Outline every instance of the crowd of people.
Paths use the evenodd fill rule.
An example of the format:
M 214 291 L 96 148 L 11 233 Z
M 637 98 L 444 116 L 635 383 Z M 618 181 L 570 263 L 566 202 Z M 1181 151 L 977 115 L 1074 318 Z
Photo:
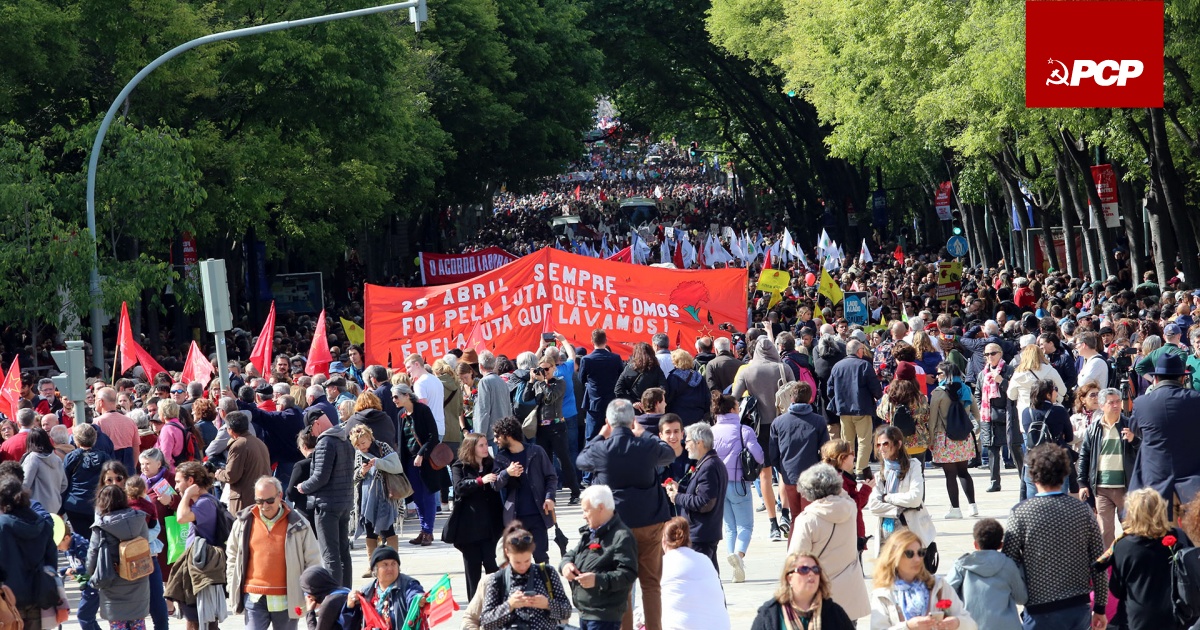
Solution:
M 59 396 L 50 380 L 26 379 L 14 413 L 0 421 L 0 621 L 15 613 L 27 630 L 54 626 L 73 616 L 83 628 L 166 629 L 174 616 L 196 630 L 241 614 L 250 628 L 401 628 L 431 587 L 402 572 L 401 556 L 443 542 L 461 552 L 467 600 L 463 628 L 554 629 L 574 615 L 584 630 L 732 628 L 726 602 L 753 564 L 779 570 L 778 586 L 752 622 L 755 629 L 870 628 L 1186 628 L 1200 615 L 1171 599 L 1192 586 L 1177 575 L 1200 536 L 1200 426 L 1190 421 L 1200 410 L 1198 295 L 1181 276 L 1159 284 L 1151 272 L 1136 285 L 1127 267 L 1101 281 L 1009 266 L 964 268 L 958 293 L 938 295 L 938 252 L 911 253 L 870 262 L 843 260 L 833 272 L 842 287 L 866 294 L 866 321 L 848 322 L 845 303 L 820 290 L 817 265 L 780 259 L 795 281 L 775 299 L 749 288 L 748 322 L 723 322 L 720 336 L 680 341 L 660 332 L 619 356 L 599 328 L 585 341 L 559 335 L 511 356 L 464 347 L 439 357 L 410 355 L 398 366 L 368 365 L 360 347 L 332 334 L 334 362 L 322 373 L 308 376 L 301 351 L 316 322 L 289 313 L 276 333 L 277 355 L 269 367 L 246 363 L 253 336 L 235 331 L 233 359 L 212 382 L 186 382 L 180 364 L 166 359 L 163 374 L 137 368 L 112 380 L 91 376 L 83 408 Z M 701 232 L 714 224 L 779 233 L 741 220 L 737 196 L 672 147 L 659 146 L 656 159 L 599 148 L 537 195 L 499 195 L 496 211 L 510 218 L 479 233 L 474 245 L 501 245 L 516 253 L 571 241 L 546 227 L 549 216 L 579 213 L 585 242 L 619 247 L 631 223 L 617 202 L 633 195 L 659 200 L 654 219 Z M 936 522 L 926 502 L 927 476 L 940 467 L 951 509 L 937 520 L 973 519 L 974 552 L 941 562 Z M 1017 495 L 1006 523 L 979 517 L 975 475 L 992 491 Z M 750 549 L 758 511 L 766 516 L 768 543 L 786 545 L 786 560 Z M 557 511 L 562 504 L 580 506 L 585 525 L 563 533 Z M 353 566 L 349 544 L 366 540 L 368 566 Z M 1001 489 L 1002 470 L 1016 470 L 1018 486 Z M 64 595 L 67 579 L 80 584 L 77 606 Z M 870 581 L 864 580 L 864 554 L 875 558 Z M 405 521 L 418 530 L 414 538 L 399 540 Z M 549 563 L 553 543 L 562 562 Z

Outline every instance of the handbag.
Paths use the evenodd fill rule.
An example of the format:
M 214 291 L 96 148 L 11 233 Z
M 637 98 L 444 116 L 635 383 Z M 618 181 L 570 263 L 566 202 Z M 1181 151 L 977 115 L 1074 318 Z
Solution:
M 382 473 L 386 485 L 388 498 L 392 500 L 402 500 L 407 498 L 413 494 L 413 489 L 411 483 L 403 472 L 399 473 L 387 473 Z
M 431 466 L 433 470 L 438 471 L 442 470 L 454 462 L 455 456 L 454 451 L 444 443 L 440 442 L 429 451 L 428 458 Z M 419 449 L 423 449 L 423 444 L 417 435 L 414 428 L 413 437 L 417 443 Z M 411 493 L 411 483 L 410 485 L 410 495 Z
M 742 481 L 747 482 L 752 482 L 759 477 L 763 464 L 758 462 L 754 457 L 753 453 L 746 447 L 742 430 L 742 425 L 737 427 L 740 443 L 741 441 L 741 450 L 738 458 L 742 468 Z
M 534 407 L 526 416 L 522 422 L 522 433 L 526 439 L 535 439 L 539 423 L 539 418 L 540 404 Z

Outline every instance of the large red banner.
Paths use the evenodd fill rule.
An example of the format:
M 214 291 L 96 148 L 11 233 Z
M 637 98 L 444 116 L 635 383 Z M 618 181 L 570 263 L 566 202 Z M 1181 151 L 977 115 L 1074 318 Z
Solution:
M 493 351 L 515 357 L 518 352 L 538 349 L 542 333 L 561 332 L 572 345 L 591 347 L 591 331 L 605 329 L 611 348 L 627 357 L 632 345 L 660 332 L 668 334 L 672 345 L 691 349 L 696 337 L 723 334 L 717 327 L 726 321 L 741 330 L 746 325 L 747 277 L 746 269 L 680 270 L 649 267 L 582 256 L 547 248 L 465 282 L 440 287 L 398 288 L 367 285 L 364 292 L 366 361 L 375 364 L 398 366 L 408 354 L 419 353 L 429 361 L 455 348 Z
M 419 253 L 422 281 L 425 286 L 451 284 L 471 279 L 517 259 L 516 256 L 498 247 L 493 246 L 482 250 L 460 254 L 442 254 L 423 252 Z

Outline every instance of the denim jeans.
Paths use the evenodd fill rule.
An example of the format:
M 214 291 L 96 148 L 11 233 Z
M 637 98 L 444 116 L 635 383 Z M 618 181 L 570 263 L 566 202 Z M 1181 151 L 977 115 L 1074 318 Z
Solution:
M 724 536 L 729 553 L 741 552 L 745 554 L 749 545 L 753 530 L 754 510 L 750 483 L 738 481 L 730 481 L 727 485 L 723 510 Z
M 570 416 L 565 419 L 568 449 L 570 458 L 573 465 L 577 460 L 581 448 L 578 416 Z M 579 474 L 577 469 L 576 476 L 576 480 L 579 481 Z
M 1089 630 L 1091 619 L 1091 609 L 1089 604 L 1083 603 L 1072 607 L 1045 613 L 1031 614 L 1027 611 L 1023 612 L 1022 623 L 1023 630 Z
M 580 630 L 619 630 L 622 622 L 618 621 L 580 620 Z
M 350 508 L 332 510 L 319 506 L 315 510 L 315 518 L 314 527 L 317 537 L 323 564 L 343 587 L 349 588 L 353 586 L 353 581 L 349 539 L 349 530 Z
M 422 533 L 432 533 L 436 516 L 437 503 L 438 499 L 437 494 L 427 489 L 420 475 L 420 471 L 410 462 L 404 462 L 405 473 L 413 489 L 413 494 L 411 498 L 417 509 Z
M 80 587 L 80 599 L 77 611 L 77 617 L 81 630 L 101 630 L 101 626 L 97 621 L 97 616 L 99 608 L 99 595 L 97 589 L 87 586 Z M 160 574 L 160 584 L 161 582 L 161 572 Z
M 245 626 L 246 630 L 267 630 L 273 628 L 273 630 L 296 630 L 298 620 L 291 619 L 287 610 L 276 612 L 269 612 L 267 606 L 265 598 L 244 594 Z M 252 603 L 251 598 L 255 598 Z
M 168 630 L 169 615 L 164 594 L 164 581 L 162 572 L 159 562 L 154 561 L 154 573 L 149 577 L 150 595 L 150 615 L 152 619 L 154 630 Z
M 605 411 L 603 409 L 596 411 L 589 411 L 585 412 L 585 420 L 584 443 L 590 442 L 599 432 L 606 422 L 604 415 Z M 582 476 L 583 481 L 590 484 L 593 476 L 593 472 L 585 472 Z

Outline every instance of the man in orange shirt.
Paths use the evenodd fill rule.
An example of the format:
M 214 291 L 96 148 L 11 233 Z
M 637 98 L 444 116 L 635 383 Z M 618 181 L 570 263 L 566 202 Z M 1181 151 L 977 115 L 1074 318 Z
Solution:
M 321 565 L 319 548 L 314 534 L 306 519 L 285 505 L 282 483 L 270 476 L 261 476 L 254 485 L 254 505 L 241 510 L 234 521 L 226 547 L 227 557 L 226 570 L 230 609 L 235 613 L 245 613 L 245 627 L 250 630 L 296 630 L 300 611 L 305 609 L 305 600 L 299 577 L 309 567 Z

